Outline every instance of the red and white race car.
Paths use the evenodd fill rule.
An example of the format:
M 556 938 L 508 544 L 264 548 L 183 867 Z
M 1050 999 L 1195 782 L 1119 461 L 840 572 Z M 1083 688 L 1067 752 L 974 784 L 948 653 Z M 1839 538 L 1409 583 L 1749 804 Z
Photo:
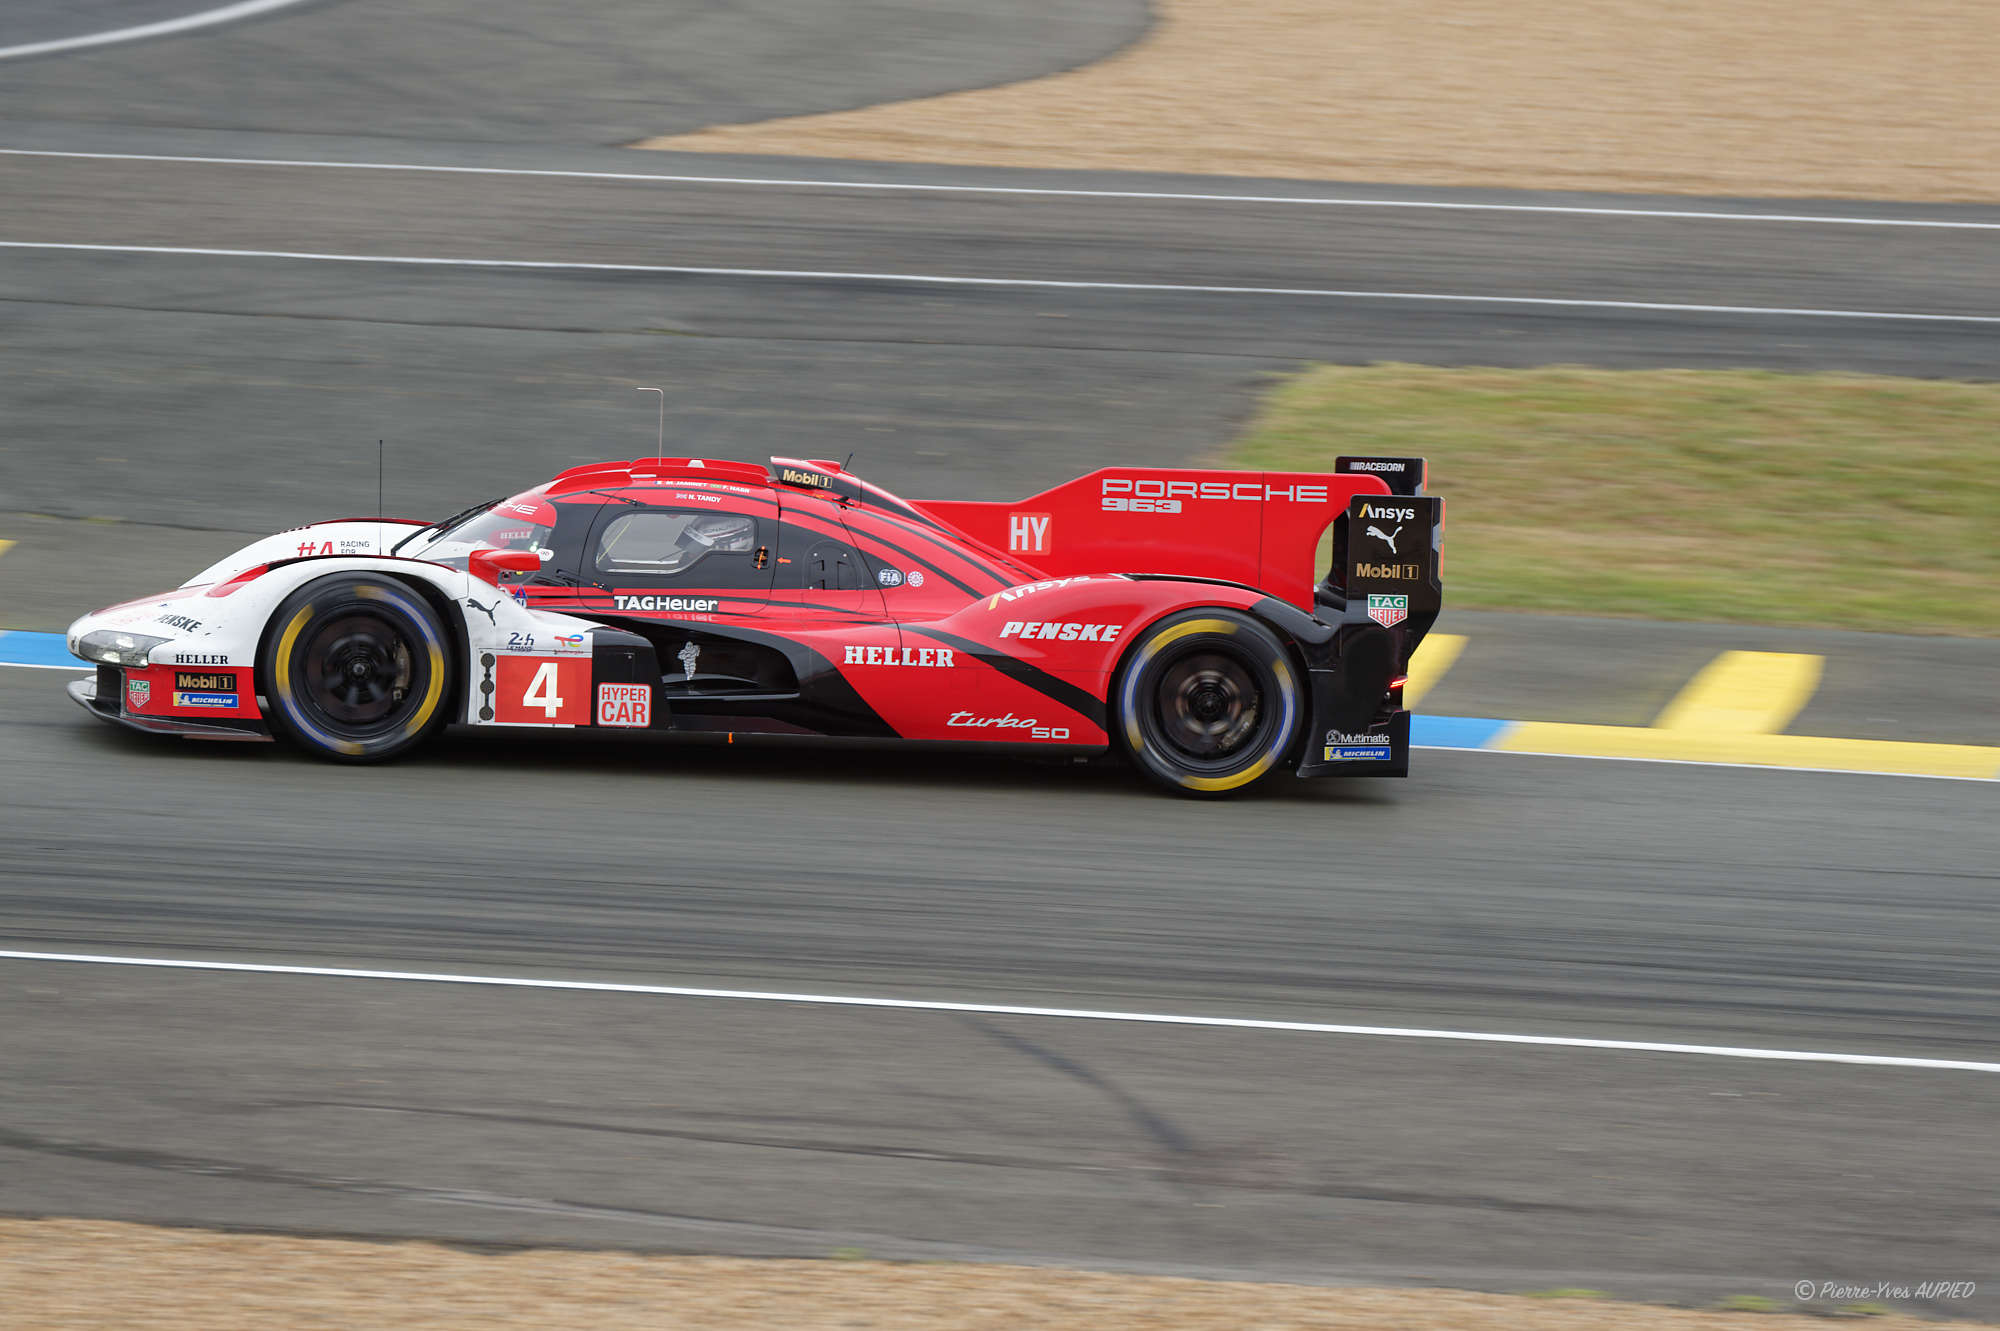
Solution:
M 720 460 L 659 458 L 577 467 L 536 488 L 432 524 L 363 518 L 315 524 L 258 541 L 171 591 L 84 615 L 68 631 L 69 650 L 99 669 L 69 686 L 72 697 L 99 717 L 148 731 L 228 740 L 282 737 L 329 759 L 372 762 L 409 751 L 446 724 L 891 738 L 1118 752 L 1175 791 L 1209 795 L 1238 789 L 1281 767 L 1301 775 L 1406 775 L 1410 721 L 1400 699 L 1409 655 L 1438 615 L 1442 500 L 1425 494 L 1421 458 L 1341 458 L 1329 474 L 1156 469 L 1104 469 L 1019 502 L 907 502 L 829 462 L 774 458 L 770 467 Z M 1315 553 L 1330 534 L 1330 568 L 1316 574 Z

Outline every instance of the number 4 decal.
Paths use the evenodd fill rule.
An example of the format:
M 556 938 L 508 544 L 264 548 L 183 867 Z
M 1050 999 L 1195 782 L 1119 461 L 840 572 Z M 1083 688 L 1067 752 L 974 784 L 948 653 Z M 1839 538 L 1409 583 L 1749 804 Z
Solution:
M 590 723 L 591 660 L 587 657 L 499 656 L 495 667 L 494 720 L 501 724 L 586 725 Z
M 563 700 L 558 694 L 558 661 L 550 660 L 539 664 L 522 700 L 524 707 L 536 707 L 541 709 L 549 721 L 555 719 L 563 705 Z

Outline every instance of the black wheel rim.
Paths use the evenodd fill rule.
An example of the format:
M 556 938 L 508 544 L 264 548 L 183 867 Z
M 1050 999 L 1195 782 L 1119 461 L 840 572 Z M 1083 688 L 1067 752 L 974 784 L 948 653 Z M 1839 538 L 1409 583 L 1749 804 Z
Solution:
M 1174 760 L 1196 770 L 1227 771 L 1262 751 L 1272 719 L 1260 673 L 1251 662 L 1229 651 L 1202 649 L 1179 655 L 1159 667 L 1152 690 L 1151 726 L 1156 738 Z
M 313 627 L 299 645 L 294 659 L 305 684 L 299 700 L 329 727 L 352 736 L 374 732 L 398 724 L 415 703 L 416 662 L 422 659 L 417 641 L 405 627 L 372 613 L 340 613 Z

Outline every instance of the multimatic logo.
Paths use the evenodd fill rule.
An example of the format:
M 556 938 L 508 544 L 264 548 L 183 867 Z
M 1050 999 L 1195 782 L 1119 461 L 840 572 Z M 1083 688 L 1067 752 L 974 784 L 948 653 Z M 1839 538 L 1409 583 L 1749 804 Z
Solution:
M 1323 761 L 1389 761 L 1393 758 L 1392 741 L 1388 735 L 1373 733 L 1352 734 L 1329 730 L 1326 735 L 1323 747 Z
M 613 595 L 615 608 L 622 611 L 667 612 L 711 612 L 718 609 L 720 602 L 714 598 Z

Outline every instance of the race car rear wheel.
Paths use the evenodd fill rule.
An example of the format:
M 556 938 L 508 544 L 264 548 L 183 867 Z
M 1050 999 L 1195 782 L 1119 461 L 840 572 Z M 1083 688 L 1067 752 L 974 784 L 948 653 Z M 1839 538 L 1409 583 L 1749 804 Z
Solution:
M 320 579 L 297 590 L 279 607 L 261 654 L 260 669 L 273 727 L 313 754 L 339 761 L 378 762 L 409 750 L 432 733 L 445 717 L 444 693 L 450 676 L 447 640 L 437 616 L 421 595 L 397 579 L 346 573 Z
M 1266 626 L 1238 611 L 1206 609 L 1178 614 L 1147 630 L 1135 648 L 1114 690 L 1115 724 L 1126 751 L 1144 774 L 1173 791 L 1196 796 L 1219 796 L 1246 787 L 1276 766 L 1296 741 L 1305 713 L 1300 676 L 1284 643 Z

